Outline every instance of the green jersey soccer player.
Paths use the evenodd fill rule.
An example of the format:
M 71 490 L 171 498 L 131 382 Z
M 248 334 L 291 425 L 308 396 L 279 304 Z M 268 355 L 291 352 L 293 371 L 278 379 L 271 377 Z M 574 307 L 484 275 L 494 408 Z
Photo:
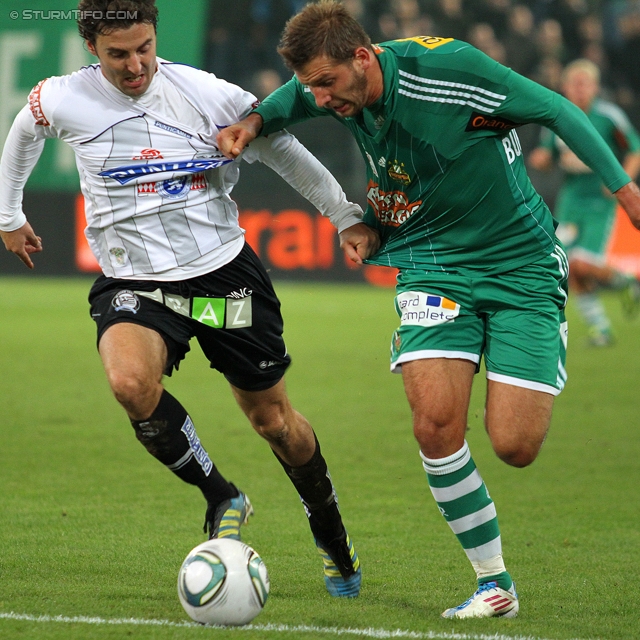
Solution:
M 224 130 L 217 139 L 221 150 L 233 158 L 259 133 L 267 134 L 304 119 L 325 115 L 335 117 L 353 133 L 367 165 L 368 181 L 366 221 L 341 234 L 341 243 L 351 259 L 400 268 L 396 304 L 401 323 L 393 338 L 391 369 L 401 372 L 413 416 L 415 434 L 433 496 L 476 571 L 479 588 L 468 601 L 443 613 L 447 618 L 516 616 L 519 605 L 515 587 L 504 563 L 495 506 L 472 459 L 465 438 L 471 383 L 481 357 L 485 358 L 488 380 L 486 426 L 495 452 L 508 463 L 521 468 L 535 460 L 548 429 L 553 400 L 563 387 L 566 328 L 563 317 L 567 263 L 562 246 L 556 241 L 552 216 L 526 175 L 516 127 L 536 121 L 556 131 L 603 180 L 640 226 L 640 193 L 582 113 L 568 101 L 496 63 L 466 43 L 447 38 L 417 37 L 373 46 L 364 30 L 339 2 L 325 1 L 308 5 L 286 25 L 279 51 L 296 76 L 241 122 Z

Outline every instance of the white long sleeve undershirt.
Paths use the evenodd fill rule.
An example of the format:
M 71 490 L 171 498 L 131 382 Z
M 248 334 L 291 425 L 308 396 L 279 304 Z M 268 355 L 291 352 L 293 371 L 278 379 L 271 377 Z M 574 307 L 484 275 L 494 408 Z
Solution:
M 23 191 L 28 178 L 36 165 L 43 151 L 45 140 L 36 138 L 34 118 L 26 105 L 18 114 L 8 134 L 0 163 L 0 230 L 7 232 L 17 230 L 25 224 L 27 219 L 22 209 Z

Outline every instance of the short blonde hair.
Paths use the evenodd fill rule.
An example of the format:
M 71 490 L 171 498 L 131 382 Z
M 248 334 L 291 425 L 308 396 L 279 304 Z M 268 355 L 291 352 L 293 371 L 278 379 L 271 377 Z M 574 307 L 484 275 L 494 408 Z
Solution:
M 580 58 L 582 59 L 577 59 L 566 65 L 562 74 L 562 83 L 566 82 L 573 73 L 579 72 L 583 72 L 589 75 L 594 80 L 596 84 L 600 83 L 601 74 L 598 66 L 588 59 Z

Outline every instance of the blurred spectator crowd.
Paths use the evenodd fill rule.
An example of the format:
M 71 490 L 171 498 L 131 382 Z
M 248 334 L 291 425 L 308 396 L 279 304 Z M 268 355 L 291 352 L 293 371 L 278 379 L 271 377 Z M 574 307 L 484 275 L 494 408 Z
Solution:
M 375 42 L 422 35 L 452 37 L 470 42 L 496 60 L 558 92 L 563 66 L 575 58 L 588 58 L 601 68 L 603 91 L 606 97 L 622 105 L 636 125 L 640 126 L 640 0 L 344 0 L 344 4 L 362 24 Z M 303 0 L 210 0 L 208 34 L 205 66 L 210 71 L 253 92 L 261 99 L 291 77 L 291 73 L 283 66 L 275 50 L 286 20 L 307 3 Z

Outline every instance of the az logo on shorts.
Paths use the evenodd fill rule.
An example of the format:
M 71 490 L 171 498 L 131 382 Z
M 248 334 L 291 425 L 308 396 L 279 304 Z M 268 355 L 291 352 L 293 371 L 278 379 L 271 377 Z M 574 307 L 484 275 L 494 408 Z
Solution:
M 250 295 L 240 299 L 195 297 L 192 299 L 192 309 L 191 317 L 200 322 L 211 327 L 216 328 L 236 329 L 252 327 L 252 301 Z
M 399 294 L 396 298 L 397 311 L 401 319 L 401 325 L 413 325 L 429 327 L 453 321 L 459 315 L 460 305 L 453 301 L 441 296 L 411 291 Z

